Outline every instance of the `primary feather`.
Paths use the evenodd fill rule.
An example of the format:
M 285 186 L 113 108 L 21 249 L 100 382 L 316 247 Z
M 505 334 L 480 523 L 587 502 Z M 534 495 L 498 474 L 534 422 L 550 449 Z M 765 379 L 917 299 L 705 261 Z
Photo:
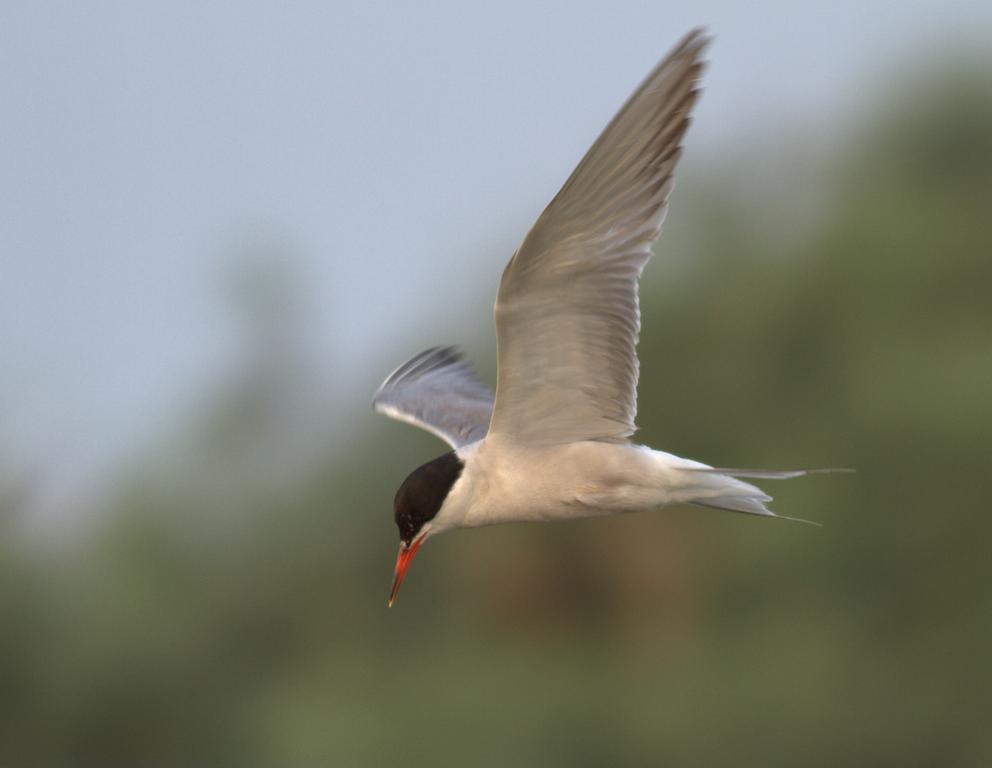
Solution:
M 537 221 L 506 268 L 499 287 L 495 309 L 498 343 L 498 372 L 496 398 L 490 434 L 503 440 L 528 445 L 564 443 L 585 440 L 624 442 L 635 430 L 638 365 L 636 351 L 639 329 L 638 281 L 662 226 L 690 112 L 697 99 L 707 38 L 698 30 L 688 34 L 648 76 L 612 120 Z
M 377 412 L 425 429 L 449 443 L 455 449 L 483 438 L 490 422 L 494 398 L 491 389 L 480 381 L 459 350 L 454 347 L 434 347 L 415 356 L 391 373 L 379 388 L 373 400 L 373 407 Z

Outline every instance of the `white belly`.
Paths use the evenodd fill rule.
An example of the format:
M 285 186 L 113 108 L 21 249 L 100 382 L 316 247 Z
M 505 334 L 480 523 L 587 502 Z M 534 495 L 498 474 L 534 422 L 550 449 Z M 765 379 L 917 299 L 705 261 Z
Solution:
M 482 442 L 459 451 L 466 464 L 463 474 L 436 518 L 433 527 L 436 532 L 455 527 L 472 527 L 507 522 L 564 520 L 655 509 L 670 504 L 688 500 L 692 494 L 690 488 L 698 482 L 698 473 L 680 471 L 689 466 L 701 467 L 705 465 L 640 446 L 594 442 L 582 442 L 542 448 L 512 449 Z

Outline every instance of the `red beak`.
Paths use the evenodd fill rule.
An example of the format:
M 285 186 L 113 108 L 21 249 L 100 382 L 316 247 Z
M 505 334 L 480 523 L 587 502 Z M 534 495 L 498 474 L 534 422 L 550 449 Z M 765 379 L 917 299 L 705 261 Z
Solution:
M 389 597 L 388 606 L 392 607 L 398 593 L 400 586 L 413 559 L 417 551 L 425 539 L 425 537 L 416 538 L 409 546 L 401 542 L 395 567 L 393 586 Z

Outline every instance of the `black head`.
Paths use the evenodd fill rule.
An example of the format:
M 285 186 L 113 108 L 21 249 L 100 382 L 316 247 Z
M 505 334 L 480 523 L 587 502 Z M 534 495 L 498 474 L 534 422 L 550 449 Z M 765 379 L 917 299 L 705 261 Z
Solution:
M 423 526 L 436 516 L 449 492 L 460 476 L 465 465 L 455 452 L 449 452 L 423 465 L 410 473 L 399 489 L 394 500 L 394 516 L 402 542 L 409 546 Z

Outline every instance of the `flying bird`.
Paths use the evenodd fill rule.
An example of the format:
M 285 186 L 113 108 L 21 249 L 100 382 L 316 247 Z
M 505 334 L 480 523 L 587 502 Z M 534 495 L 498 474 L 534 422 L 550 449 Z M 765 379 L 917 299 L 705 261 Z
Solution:
M 389 601 L 391 607 L 415 554 L 428 538 L 452 529 L 521 521 L 556 521 L 656 509 L 674 504 L 688 504 L 772 517 L 769 494 L 739 478 L 789 478 L 820 470 L 770 471 L 718 468 L 634 443 L 639 329 L 638 280 L 661 230 L 691 113 L 698 98 L 707 36 L 698 29 L 687 34 L 651 72 L 614 117 L 537 220 L 503 271 L 495 302 L 498 366 L 495 395 L 477 376 L 456 347 L 435 347 L 415 356 L 390 374 L 374 396 L 374 410 L 427 430 L 450 444 L 452 450 L 410 472 L 394 498 L 394 515 L 401 539 Z

